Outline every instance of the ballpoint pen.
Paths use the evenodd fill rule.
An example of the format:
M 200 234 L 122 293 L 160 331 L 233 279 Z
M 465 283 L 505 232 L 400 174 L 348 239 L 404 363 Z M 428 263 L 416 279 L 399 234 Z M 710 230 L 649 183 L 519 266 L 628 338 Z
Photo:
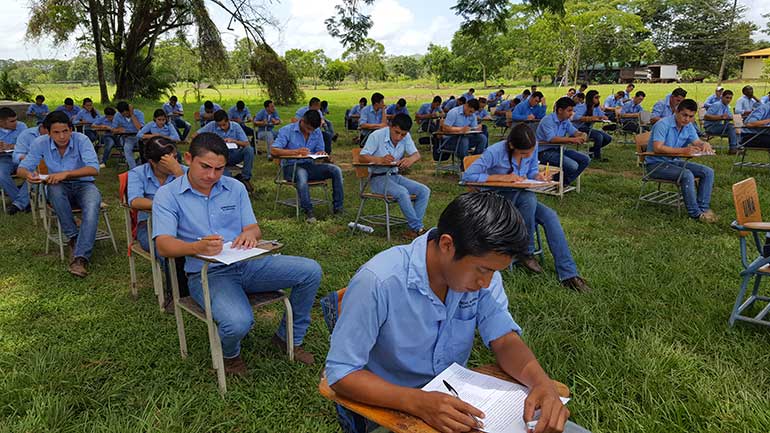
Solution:
M 442 380 L 442 381 L 444 385 L 451 394 L 456 398 L 462 400 L 459 396 L 457 392 L 446 380 Z M 476 423 L 478 427 L 483 427 L 483 423 L 475 416 L 469 413 L 468 414 Z

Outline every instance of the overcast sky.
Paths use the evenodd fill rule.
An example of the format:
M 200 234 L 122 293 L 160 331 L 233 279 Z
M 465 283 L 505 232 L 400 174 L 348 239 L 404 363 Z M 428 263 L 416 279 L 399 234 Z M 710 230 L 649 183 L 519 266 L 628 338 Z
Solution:
M 448 46 L 454 32 L 462 21 L 449 9 L 457 0 L 376 0 L 370 11 L 374 24 L 369 36 L 385 45 L 386 54 L 405 54 L 424 53 L 429 43 L 433 43 Z M 329 36 L 323 21 L 334 13 L 334 6 L 340 0 L 283 0 L 272 6 L 272 13 L 280 23 L 280 30 L 268 29 L 267 34 L 268 40 L 279 53 L 291 48 L 314 49 L 322 48 L 332 58 L 338 57 L 344 51 L 337 41 Z M 12 58 L 18 60 L 37 58 L 69 58 L 77 54 L 75 46 L 54 47 L 45 39 L 36 44 L 25 41 L 24 36 L 29 15 L 28 2 L 24 0 L 0 0 L 0 8 L 6 15 L 3 26 L 4 37 L 0 43 L 0 59 Z M 764 28 L 766 21 L 760 15 L 770 12 L 770 0 L 738 0 L 748 8 L 747 18 Z M 237 29 L 233 32 L 226 31 L 228 16 L 218 10 L 216 6 L 209 4 L 215 22 L 224 31 L 222 36 L 226 46 L 231 49 L 236 38 L 243 36 L 242 30 Z

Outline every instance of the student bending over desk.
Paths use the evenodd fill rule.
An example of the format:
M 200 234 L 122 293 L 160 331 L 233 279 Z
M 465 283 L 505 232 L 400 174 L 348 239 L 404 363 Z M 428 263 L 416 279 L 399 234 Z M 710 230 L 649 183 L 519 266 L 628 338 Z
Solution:
M 586 140 L 586 134 L 578 131 L 570 120 L 573 116 L 575 102 L 567 97 L 563 97 L 556 101 L 554 112 L 544 118 L 537 127 L 536 135 L 539 151 L 538 156 L 540 163 L 558 167 L 560 158 L 560 151 L 559 146 L 567 144 L 583 144 Z M 570 184 L 580 176 L 590 163 L 590 156 L 573 149 L 563 149 L 563 163 L 562 172 L 558 175 L 564 175 L 563 182 L 565 186 Z

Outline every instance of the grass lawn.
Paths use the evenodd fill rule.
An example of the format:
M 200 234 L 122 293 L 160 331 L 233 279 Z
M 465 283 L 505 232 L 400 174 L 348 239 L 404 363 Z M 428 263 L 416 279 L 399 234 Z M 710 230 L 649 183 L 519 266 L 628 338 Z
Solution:
M 750 175 L 757 178 L 762 199 L 770 193 L 767 172 L 751 170 L 730 174 L 731 157 L 720 155 L 705 161 L 717 170 L 712 206 L 722 220 L 713 226 L 697 223 L 671 209 L 647 205 L 634 209 L 640 178 L 632 147 L 614 143 L 604 150 L 611 162 L 592 165 L 583 177 L 583 193 L 570 193 L 562 200 L 539 196 L 559 213 L 579 269 L 595 291 L 581 296 L 559 287 L 550 254 L 546 258 L 546 274 L 534 277 L 518 269 L 503 273 L 512 314 L 524 330 L 523 336 L 550 375 L 568 385 L 574 396 L 569 405 L 573 420 L 596 432 L 767 432 L 770 425 L 770 354 L 767 329 L 742 323 L 731 329 L 726 323 L 739 283 L 738 239 L 728 225 L 734 216 L 730 185 Z M 229 392 L 223 400 L 217 393 L 204 325 L 186 316 L 189 359 L 180 359 L 174 317 L 159 313 L 152 292 L 149 265 L 139 260 L 141 293 L 136 302 L 129 295 L 128 266 L 123 245 L 116 255 L 107 243 L 97 243 L 88 279 L 70 277 L 56 254 L 45 255 L 43 233 L 28 215 L 0 216 L 0 392 L 0 432 L 338 432 L 333 406 L 318 395 L 317 385 L 323 362 L 310 367 L 287 362 L 268 343 L 281 314 L 278 307 L 258 311 L 255 327 L 244 342 L 244 358 L 252 372 L 247 379 L 228 379 Z M 305 91 L 328 100 L 340 138 L 333 151 L 336 162 L 344 169 L 347 215 L 335 218 L 318 209 L 319 224 L 311 226 L 298 222 L 289 208 L 273 209 L 275 165 L 257 157 L 253 205 L 266 238 L 280 238 L 286 245 L 284 253 L 316 258 L 325 270 L 319 296 L 343 287 L 361 264 L 388 246 L 381 228 L 371 235 L 352 235 L 344 228 L 358 206 L 357 183 L 350 165 L 351 133 L 342 130 L 343 111 L 372 90 Z M 430 185 L 433 191 L 425 222 L 433 226 L 445 204 L 462 191 L 453 175 L 434 176 L 427 149 L 422 148 L 424 159 L 410 175 Z M 123 216 L 117 205 L 117 168 L 112 164 L 97 178 L 120 244 L 124 245 Z M 329 338 L 318 307 L 305 343 L 321 362 L 328 349 Z M 429 88 L 385 88 L 386 102 L 407 96 L 412 111 L 435 92 Z M 43 87 L 52 108 L 66 96 L 99 96 L 95 88 Z M 257 89 L 222 88 L 224 106 L 242 97 L 252 109 L 265 97 Z M 639 85 L 648 95 L 647 109 L 676 85 Z M 493 362 L 490 352 L 478 341 L 469 365 Z M 685 86 L 701 101 L 712 91 L 713 84 Z M 549 105 L 564 89 L 544 88 Z M 278 107 L 284 120 L 290 117 L 296 107 Z M 149 116 L 156 105 L 145 102 L 137 105 Z M 188 121 L 198 103 L 187 102 Z M 598 86 L 603 96 L 617 86 Z M 456 96 L 465 88 L 450 89 Z

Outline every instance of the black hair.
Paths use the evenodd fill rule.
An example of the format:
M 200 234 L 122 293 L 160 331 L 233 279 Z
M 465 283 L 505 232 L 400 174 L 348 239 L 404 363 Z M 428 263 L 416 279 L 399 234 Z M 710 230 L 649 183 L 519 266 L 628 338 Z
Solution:
M 455 250 L 453 260 L 459 260 L 466 256 L 480 257 L 490 253 L 496 253 L 511 257 L 518 255 L 525 252 L 529 243 L 529 236 L 524 220 L 511 201 L 493 192 L 471 192 L 460 195 L 447 205 L 439 218 L 437 229 L 437 239 L 446 234 L 452 237 Z
M 315 129 L 319 128 L 321 125 L 321 116 L 319 112 L 315 110 L 307 110 L 304 114 L 302 118 L 303 122 Z
M 615 96 L 623 97 L 625 94 L 625 92 L 621 90 L 620 90 L 616 92 L 615 91 Z
M 465 97 L 461 96 L 457 98 L 456 99 L 456 105 L 464 105 L 467 101 Z
M 204 132 L 195 136 L 190 145 L 189 152 L 193 158 L 200 156 L 208 152 L 214 153 L 215 155 L 222 156 L 227 159 L 229 151 L 223 139 L 217 134 L 208 132 Z
M 513 106 L 514 106 L 518 105 L 521 101 L 521 99 L 517 97 L 516 97 L 512 100 Z
M 498 89 L 498 93 L 505 94 L 505 90 L 504 89 L 500 89 L 499 91 Z
M 229 119 L 227 112 L 221 109 L 215 112 L 213 116 L 213 120 L 216 122 L 220 122 Z
M 403 113 L 399 113 L 394 116 L 391 121 L 391 126 L 395 126 L 404 131 L 409 131 L 411 128 L 413 123 L 411 119 L 407 114 Z
M 204 102 L 204 110 L 212 110 L 214 109 L 214 105 L 212 101 L 208 100 Z
M 407 101 L 403 98 L 399 98 L 396 104 L 399 107 L 404 107 L 407 105 Z
M 538 85 L 536 84 L 534 84 L 530 86 L 530 89 L 534 90 L 537 89 Z
M 168 118 L 164 110 L 162 109 L 156 109 L 153 114 L 153 119 L 160 117 Z
M 645 92 L 641 91 L 637 91 L 635 95 L 637 97 L 641 96 L 642 97 L 646 97 L 646 96 Z
M 273 102 L 272 100 L 265 100 L 263 104 L 264 108 L 268 108 L 270 104 L 274 103 Z
M 523 96 L 527 96 L 531 95 L 532 92 L 528 89 L 525 89 L 522 93 Z
M 579 92 L 575 94 L 574 98 L 581 99 L 585 100 L 585 94 L 581 92 Z
M 320 104 L 321 100 L 320 99 L 316 97 L 312 97 L 309 101 L 308 106 L 311 106 L 317 103 Z
M 574 100 L 570 98 L 565 96 L 566 97 L 562 97 L 557 100 L 554 107 L 554 111 L 557 111 L 561 109 L 565 109 L 570 107 L 574 107 L 576 104 Z
M 480 104 L 485 104 L 487 103 L 487 99 L 485 97 L 481 97 L 479 98 L 478 99 Z
M 366 105 L 368 104 L 368 101 L 366 97 L 363 97 L 359 99 L 359 104 L 363 102 L 365 106 Z
M 683 110 L 687 110 L 695 112 L 697 112 L 698 108 L 697 104 L 694 100 L 690 99 L 685 99 L 678 105 L 677 109 L 677 113 Z
M 371 103 L 374 104 L 383 102 L 385 96 L 378 92 L 374 92 L 376 93 L 373 93 L 370 99 L 371 99 Z
M 40 94 L 35 97 L 36 102 L 38 100 L 45 101 L 45 99 L 44 95 Z
M 322 102 L 321 100 L 320 106 L 322 110 L 327 109 L 328 109 L 328 101 L 324 100 Z
M 72 98 L 68 97 L 64 99 L 64 105 L 74 105 L 74 102 Z
M 632 83 L 627 83 L 629 84 L 625 87 L 628 87 L 635 88 L 635 85 Z
M 450 95 L 447 100 L 447 101 L 452 100 L 456 99 L 455 98 L 455 96 L 454 95 Z
M 17 113 L 12 109 L 9 107 L 0 107 L 0 120 L 5 120 L 9 118 L 13 118 L 17 117 Z
M 578 87 L 580 87 L 581 91 L 587 89 L 589 87 L 587 83 L 580 83 L 582 84 Z
M 543 93 L 539 91 L 534 91 L 536 92 L 532 93 L 530 97 L 533 98 L 541 98 L 541 100 L 544 96 Z
M 578 91 L 574 88 L 569 88 L 568 91 L 569 94 L 569 91 L 573 91 L 577 92 Z
M 480 109 L 480 105 L 478 99 L 473 99 L 465 103 L 471 108 L 472 108 L 477 111 Z
M 599 92 L 596 90 L 591 90 L 587 92 L 585 101 L 586 109 L 585 116 L 593 116 L 593 111 L 595 106 L 599 106 L 600 103 L 595 105 L 594 102 L 595 97 L 599 95 Z
M 97 113 L 95 109 L 92 104 L 91 110 L 89 110 L 90 115 L 95 118 L 97 117 Z M 87 97 L 83 99 L 82 104 L 85 105 L 86 103 L 90 103 L 93 104 L 93 102 L 91 98 Z
M 686 97 L 687 95 L 687 91 L 682 88 L 678 88 L 674 89 L 671 95 L 674 96 Z
M 172 95 L 169 99 L 169 101 L 178 101 L 178 99 L 176 95 Z
M 129 111 L 129 106 L 128 102 L 124 101 L 120 101 L 116 104 L 116 108 L 117 112 L 122 113 Z
M 468 91 L 468 93 L 475 93 L 475 89 L 474 88 L 470 88 Z
M 53 124 L 59 123 L 66 124 L 71 130 L 72 126 L 71 121 L 69 116 L 65 113 L 61 111 L 55 111 L 48 114 L 45 118 L 42 123 L 47 130 L 50 131 Z
M 165 137 L 155 136 L 149 140 L 144 146 L 144 159 L 158 163 L 165 154 L 173 154 L 175 158 L 177 149 L 173 142 Z
M 734 93 L 730 90 L 724 90 L 722 94 L 722 96 L 730 95 L 734 95 Z
M 513 173 L 513 158 L 514 150 L 528 150 L 533 148 L 536 144 L 535 134 L 533 129 L 528 125 L 524 123 L 519 123 L 511 129 L 506 140 L 506 144 L 510 165 L 508 174 Z
M 239 110 L 243 110 L 245 108 L 245 104 L 244 101 L 240 100 L 236 102 L 236 108 Z
M 117 113 L 116 112 L 115 108 L 109 106 L 104 109 L 104 115 L 107 116 L 113 116 Z
M 747 85 L 742 88 L 742 93 L 745 95 L 748 90 L 753 90 L 753 87 L 749 85 Z
M 439 95 L 433 97 L 432 103 L 437 103 L 441 104 L 442 103 L 442 99 L 441 96 L 437 96 Z

